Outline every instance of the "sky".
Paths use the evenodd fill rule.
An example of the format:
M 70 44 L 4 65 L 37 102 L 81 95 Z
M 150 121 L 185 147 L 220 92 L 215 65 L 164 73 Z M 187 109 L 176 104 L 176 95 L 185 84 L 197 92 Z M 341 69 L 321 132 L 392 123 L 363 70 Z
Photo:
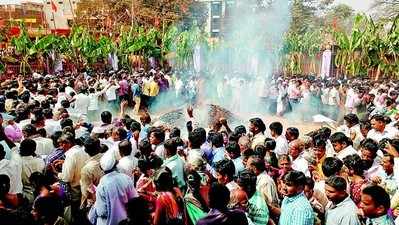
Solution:
M 375 0 L 335 0 L 335 3 L 333 4 L 338 4 L 343 3 L 348 5 L 352 7 L 355 11 L 360 12 L 365 12 L 367 13 L 369 9 L 374 1 Z

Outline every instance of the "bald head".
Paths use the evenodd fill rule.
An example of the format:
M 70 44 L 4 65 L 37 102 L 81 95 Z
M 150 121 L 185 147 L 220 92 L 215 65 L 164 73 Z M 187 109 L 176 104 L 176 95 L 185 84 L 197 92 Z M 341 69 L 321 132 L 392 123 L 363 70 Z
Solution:
M 304 149 L 305 145 L 303 141 L 300 139 L 296 139 L 289 143 L 289 153 L 293 159 L 294 160 L 301 154 Z

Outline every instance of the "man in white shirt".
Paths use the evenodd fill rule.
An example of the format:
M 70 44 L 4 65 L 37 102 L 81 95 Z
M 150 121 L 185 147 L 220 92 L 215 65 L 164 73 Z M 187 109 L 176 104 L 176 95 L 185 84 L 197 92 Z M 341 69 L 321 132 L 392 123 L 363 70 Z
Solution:
M 399 137 L 399 130 L 393 127 L 386 126 L 384 116 L 377 114 L 371 117 L 371 125 L 373 129 L 368 132 L 367 137 L 372 139 L 378 142 L 385 138 L 394 139 Z
M 304 158 L 303 153 L 305 145 L 304 144 L 302 140 L 298 139 L 296 139 L 289 144 L 289 153 L 292 160 L 292 168 L 295 170 L 302 172 L 307 176 L 310 176 L 310 172 L 308 168 L 308 161 Z
M 365 139 L 361 144 L 360 146 L 361 156 L 363 162 L 366 170 L 364 176 L 368 179 L 374 178 L 375 177 L 379 177 L 383 179 L 385 178 L 385 174 L 384 170 L 382 166 L 377 158 L 377 152 L 379 147 L 377 143 L 374 140 L 370 139 Z
M 255 149 L 256 145 L 263 145 L 266 138 L 264 134 L 266 127 L 263 121 L 259 118 L 251 118 L 249 122 L 249 130 L 252 134 L 253 135 L 251 141 L 251 148 L 254 149 Z
M 274 122 L 269 125 L 269 128 L 271 132 L 271 136 L 275 139 L 276 143 L 276 147 L 275 147 L 274 151 L 277 155 L 278 156 L 289 153 L 288 152 L 288 142 L 285 137 L 286 136 L 282 135 L 283 129 L 283 127 L 281 123 L 279 122 Z
M 76 117 L 80 117 L 82 115 L 87 115 L 88 109 L 90 103 L 90 99 L 88 95 L 87 94 L 87 89 L 83 87 L 82 87 L 78 94 L 75 96 L 74 97 L 75 101 L 74 108 L 75 115 Z
M 36 154 L 44 158 L 44 157 L 48 155 L 54 150 L 53 141 L 49 138 L 45 138 L 38 135 L 37 132 L 36 127 L 35 127 L 31 124 L 27 124 L 29 125 L 24 126 L 22 130 L 23 134 L 25 139 L 31 139 L 35 141 L 36 143 Z
M 335 152 L 334 155 L 329 155 L 329 157 L 332 156 L 334 156 L 342 160 L 347 156 L 349 155 L 358 154 L 358 152 L 352 147 L 352 143 L 350 139 L 344 133 L 340 132 L 337 132 L 332 135 L 331 134 L 330 140 L 333 146 Z
M 131 157 L 132 147 L 129 141 L 125 140 L 123 140 L 118 144 L 119 152 L 121 158 L 118 162 L 117 166 L 117 170 L 122 173 L 124 173 L 130 177 L 134 180 L 134 171 L 138 166 L 138 160 L 136 157 L 132 156 Z
M 4 149 L 2 145 L 0 145 L 0 174 L 4 174 L 8 176 L 10 180 L 10 188 L 9 193 L 15 194 L 20 193 L 22 193 L 23 186 L 22 184 L 22 180 L 21 176 L 22 170 L 21 166 L 16 164 L 14 161 L 12 161 L 5 159 L 6 151 L 5 153 Z
M 338 92 L 339 85 L 337 84 L 335 84 L 330 90 L 328 96 L 329 114 L 330 112 L 329 117 L 333 119 L 334 121 L 337 117 L 338 112 L 338 108 L 340 101 L 339 90 Z

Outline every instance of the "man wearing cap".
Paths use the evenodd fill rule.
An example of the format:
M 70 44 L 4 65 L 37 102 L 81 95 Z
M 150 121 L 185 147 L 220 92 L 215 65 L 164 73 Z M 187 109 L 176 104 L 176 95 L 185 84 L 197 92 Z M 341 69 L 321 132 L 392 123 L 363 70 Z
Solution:
M 252 135 L 251 144 L 251 148 L 253 149 L 258 145 L 263 145 L 264 142 L 266 138 L 264 134 L 264 132 L 266 129 L 266 127 L 263 121 L 259 118 L 252 118 L 254 119 L 250 119 L 249 129 L 253 136 Z
M 96 200 L 88 215 L 89 220 L 92 224 L 103 225 L 114 225 L 127 218 L 127 214 L 125 206 L 129 200 L 138 196 L 136 189 L 135 189 L 133 180 L 128 175 L 121 173 L 116 170 L 116 166 L 117 162 L 114 155 L 110 152 L 106 152 L 100 161 L 100 165 L 105 174 L 100 180 L 98 187 L 96 189 Z

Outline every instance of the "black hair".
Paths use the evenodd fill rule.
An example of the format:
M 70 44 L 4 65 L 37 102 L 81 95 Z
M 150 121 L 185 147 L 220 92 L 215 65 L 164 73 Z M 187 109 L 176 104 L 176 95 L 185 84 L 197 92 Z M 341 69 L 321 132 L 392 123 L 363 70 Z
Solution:
M 256 185 L 257 177 L 255 173 L 247 169 L 244 170 L 240 172 L 238 177 L 237 182 L 242 189 L 247 193 L 249 199 L 250 198 L 251 198 L 256 191 Z
M 69 108 L 70 106 L 70 102 L 67 100 L 62 100 L 61 102 L 61 106 L 65 109 Z
M 334 157 L 326 157 L 322 164 L 322 171 L 325 177 L 329 177 L 338 174 L 341 170 L 343 166 L 343 162 L 339 159 Z
M 198 129 L 194 129 L 191 133 L 189 133 L 188 139 L 191 144 L 191 147 L 195 149 L 196 149 L 200 148 L 203 143 L 205 142 L 206 138 L 206 132 L 205 134 L 205 138 L 204 138 L 202 130 Z
M 10 189 L 10 178 L 6 175 L 4 174 L 0 174 L 0 200 L 4 200 L 4 199 L 8 193 Z
M 134 132 L 135 131 L 139 131 L 140 133 L 141 129 L 141 125 L 140 123 L 136 121 L 132 121 L 130 125 L 130 131 Z
M 0 161 L 5 158 L 6 153 L 4 149 L 3 145 L 0 145 Z
M 287 127 L 286 133 L 290 133 L 289 134 L 295 138 L 293 139 L 298 139 L 299 135 L 299 131 L 298 128 L 294 127 L 289 127 L 288 129 Z
M 61 136 L 62 135 L 62 131 L 57 131 L 53 134 L 52 134 L 50 138 L 52 139 L 53 145 L 55 148 L 59 147 L 58 140 Z
M 65 118 L 60 121 L 61 129 L 64 129 L 66 127 L 73 127 L 73 121 L 69 118 Z
M 244 125 L 240 125 L 236 127 L 235 126 L 234 133 L 237 134 L 238 136 L 245 135 L 247 133 L 246 129 Z
M 222 175 L 223 176 L 227 176 L 231 182 L 233 180 L 235 173 L 235 166 L 232 160 L 224 159 L 217 162 L 216 161 L 215 168 L 216 172 Z
M 306 183 L 306 177 L 303 172 L 299 171 L 296 171 L 295 170 L 288 172 L 284 177 L 284 183 L 289 185 L 292 186 L 304 186 Z
M 283 130 L 283 125 L 279 122 L 274 122 L 270 124 L 269 127 L 270 130 L 275 133 L 279 136 L 282 134 Z
M 304 185 L 309 187 L 309 189 L 313 189 L 315 184 L 314 180 L 310 177 L 306 177 L 305 183 L 306 184 Z
M 267 151 L 264 145 L 258 144 L 260 145 L 256 145 L 254 149 L 254 154 L 262 158 L 264 158 L 266 154 Z
M 240 148 L 238 144 L 239 143 L 233 142 L 229 142 L 226 146 L 225 148 L 228 153 L 234 155 L 235 158 L 236 156 L 236 158 L 240 156 Z
M 377 152 L 379 148 L 378 143 L 372 139 L 368 138 L 361 141 L 360 145 L 360 149 L 364 149 L 369 151 L 373 154 L 374 158 L 377 156 Z
M 264 142 L 264 145 L 267 151 L 273 151 L 275 149 L 276 145 L 276 141 L 274 139 L 270 138 L 266 138 Z
M 179 137 L 181 136 L 181 132 L 179 128 L 175 127 L 170 131 L 170 135 L 169 136 L 170 138 Z
M 222 134 L 218 132 L 219 133 L 215 133 L 211 138 L 211 141 L 212 145 L 216 147 L 216 148 L 223 147 L 224 139 L 223 141 L 223 136 Z
M 346 180 L 342 177 L 335 175 L 328 177 L 325 182 L 326 184 L 326 185 L 330 186 L 339 191 L 346 191 L 347 185 L 347 184 Z
M 156 188 L 157 191 L 162 192 L 173 191 L 173 179 L 171 170 L 167 167 L 162 167 L 156 172 L 154 181 Z
M 23 127 L 23 132 L 25 132 L 28 138 L 29 137 L 33 135 L 36 135 L 37 133 L 36 127 L 35 126 L 31 124 L 28 124 Z
M 355 175 L 362 176 L 364 175 L 364 169 L 365 171 L 364 165 L 360 156 L 356 154 L 352 154 L 354 155 L 349 155 L 344 158 L 343 161 L 344 164 L 348 169 L 353 170 Z
M 344 134 L 345 133 L 339 132 L 337 132 L 332 135 L 331 135 L 330 139 L 331 143 L 335 143 L 346 144 L 348 146 L 353 144 L 351 139 Z
M 344 120 L 348 123 L 353 126 L 354 125 L 360 124 L 359 123 L 359 119 L 356 114 L 351 113 L 349 114 L 348 114 L 344 116 Z
M 168 156 L 172 156 L 176 155 L 177 151 L 176 139 L 174 138 L 173 138 L 166 140 L 164 143 L 164 147 L 166 151 Z
M 36 142 L 34 140 L 30 139 L 25 139 L 20 143 L 19 152 L 21 156 L 35 156 L 36 146 Z
M 112 122 L 112 113 L 108 111 L 103 111 L 101 114 L 101 121 L 105 124 L 111 124 Z
M 127 131 L 122 127 L 117 127 L 119 128 L 114 128 L 116 131 L 118 135 L 120 141 L 125 140 L 127 137 Z
M 223 210 L 227 208 L 227 204 L 229 203 L 230 199 L 230 192 L 228 188 L 225 185 L 217 183 L 213 183 L 210 188 L 208 195 L 209 201 L 209 207 L 215 209 Z
M 99 153 L 100 153 L 101 149 L 100 144 L 100 140 L 96 138 L 89 137 L 84 140 L 84 149 L 87 154 L 92 157 Z
M 326 148 L 326 141 L 322 139 L 316 139 L 314 142 L 314 146 L 320 148 L 320 147 L 324 149 Z
M 146 152 L 146 153 L 150 153 L 152 150 L 151 144 L 150 143 L 148 139 L 144 139 L 140 141 L 138 147 L 141 153 Z
M 40 216 L 44 219 L 46 223 L 54 223 L 59 216 L 62 216 L 64 208 L 63 208 L 61 199 L 56 195 L 55 194 L 51 194 L 49 195 L 40 197 L 35 200 L 33 206 L 35 211 L 37 211 Z
M 265 171 L 266 170 L 264 158 L 263 157 L 255 156 L 251 156 L 250 158 L 252 159 L 251 164 L 253 166 L 258 170 L 261 172 Z
M 126 140 L 122 140 L 120 143 L 119 141 L 118 148 L 121 155 L 122 156 L 129 156 L 131 154 L 132 150 L 132 146 L 130 142 Z
M 384 116 L 379 114 L 376 114 L 372 116 L 370 120 L 375 120 L 376 121 L 385 123 L 385 117 Z
M 148 221 L 151 221 L 151 215 L 149 202 L 143 197 L 139 196 L 134 198 L 130 199 L 126 205 L 126 209 L 128 217 L 130 221 L 134 221 L 135 224 L 145 225 L 149 225 L 152 224 Z
M 385 208 L 385 213 L 390 207 L 390 198 L 389 194 L 385 191 L 385 189 L 380 186 L 376 185 L 369 185 L 362 190 L 362 194 L 368 195 L 373 199 L 374 205 L 375 207 L 382 206 Z
M 266 126 L 262 120 L 263 119 L 257 118 L 253 118 L 249 120 L 250 122 L 251 123 L 258 128 L 261 133 L 264 133 L 266 129 Z
M 155 138 L 159 140 L 160 142 L 164 142 L 165 140 L 165 132 L 160 128 L 154 128 L 150 130 L 149 135 L 153 134 Z

